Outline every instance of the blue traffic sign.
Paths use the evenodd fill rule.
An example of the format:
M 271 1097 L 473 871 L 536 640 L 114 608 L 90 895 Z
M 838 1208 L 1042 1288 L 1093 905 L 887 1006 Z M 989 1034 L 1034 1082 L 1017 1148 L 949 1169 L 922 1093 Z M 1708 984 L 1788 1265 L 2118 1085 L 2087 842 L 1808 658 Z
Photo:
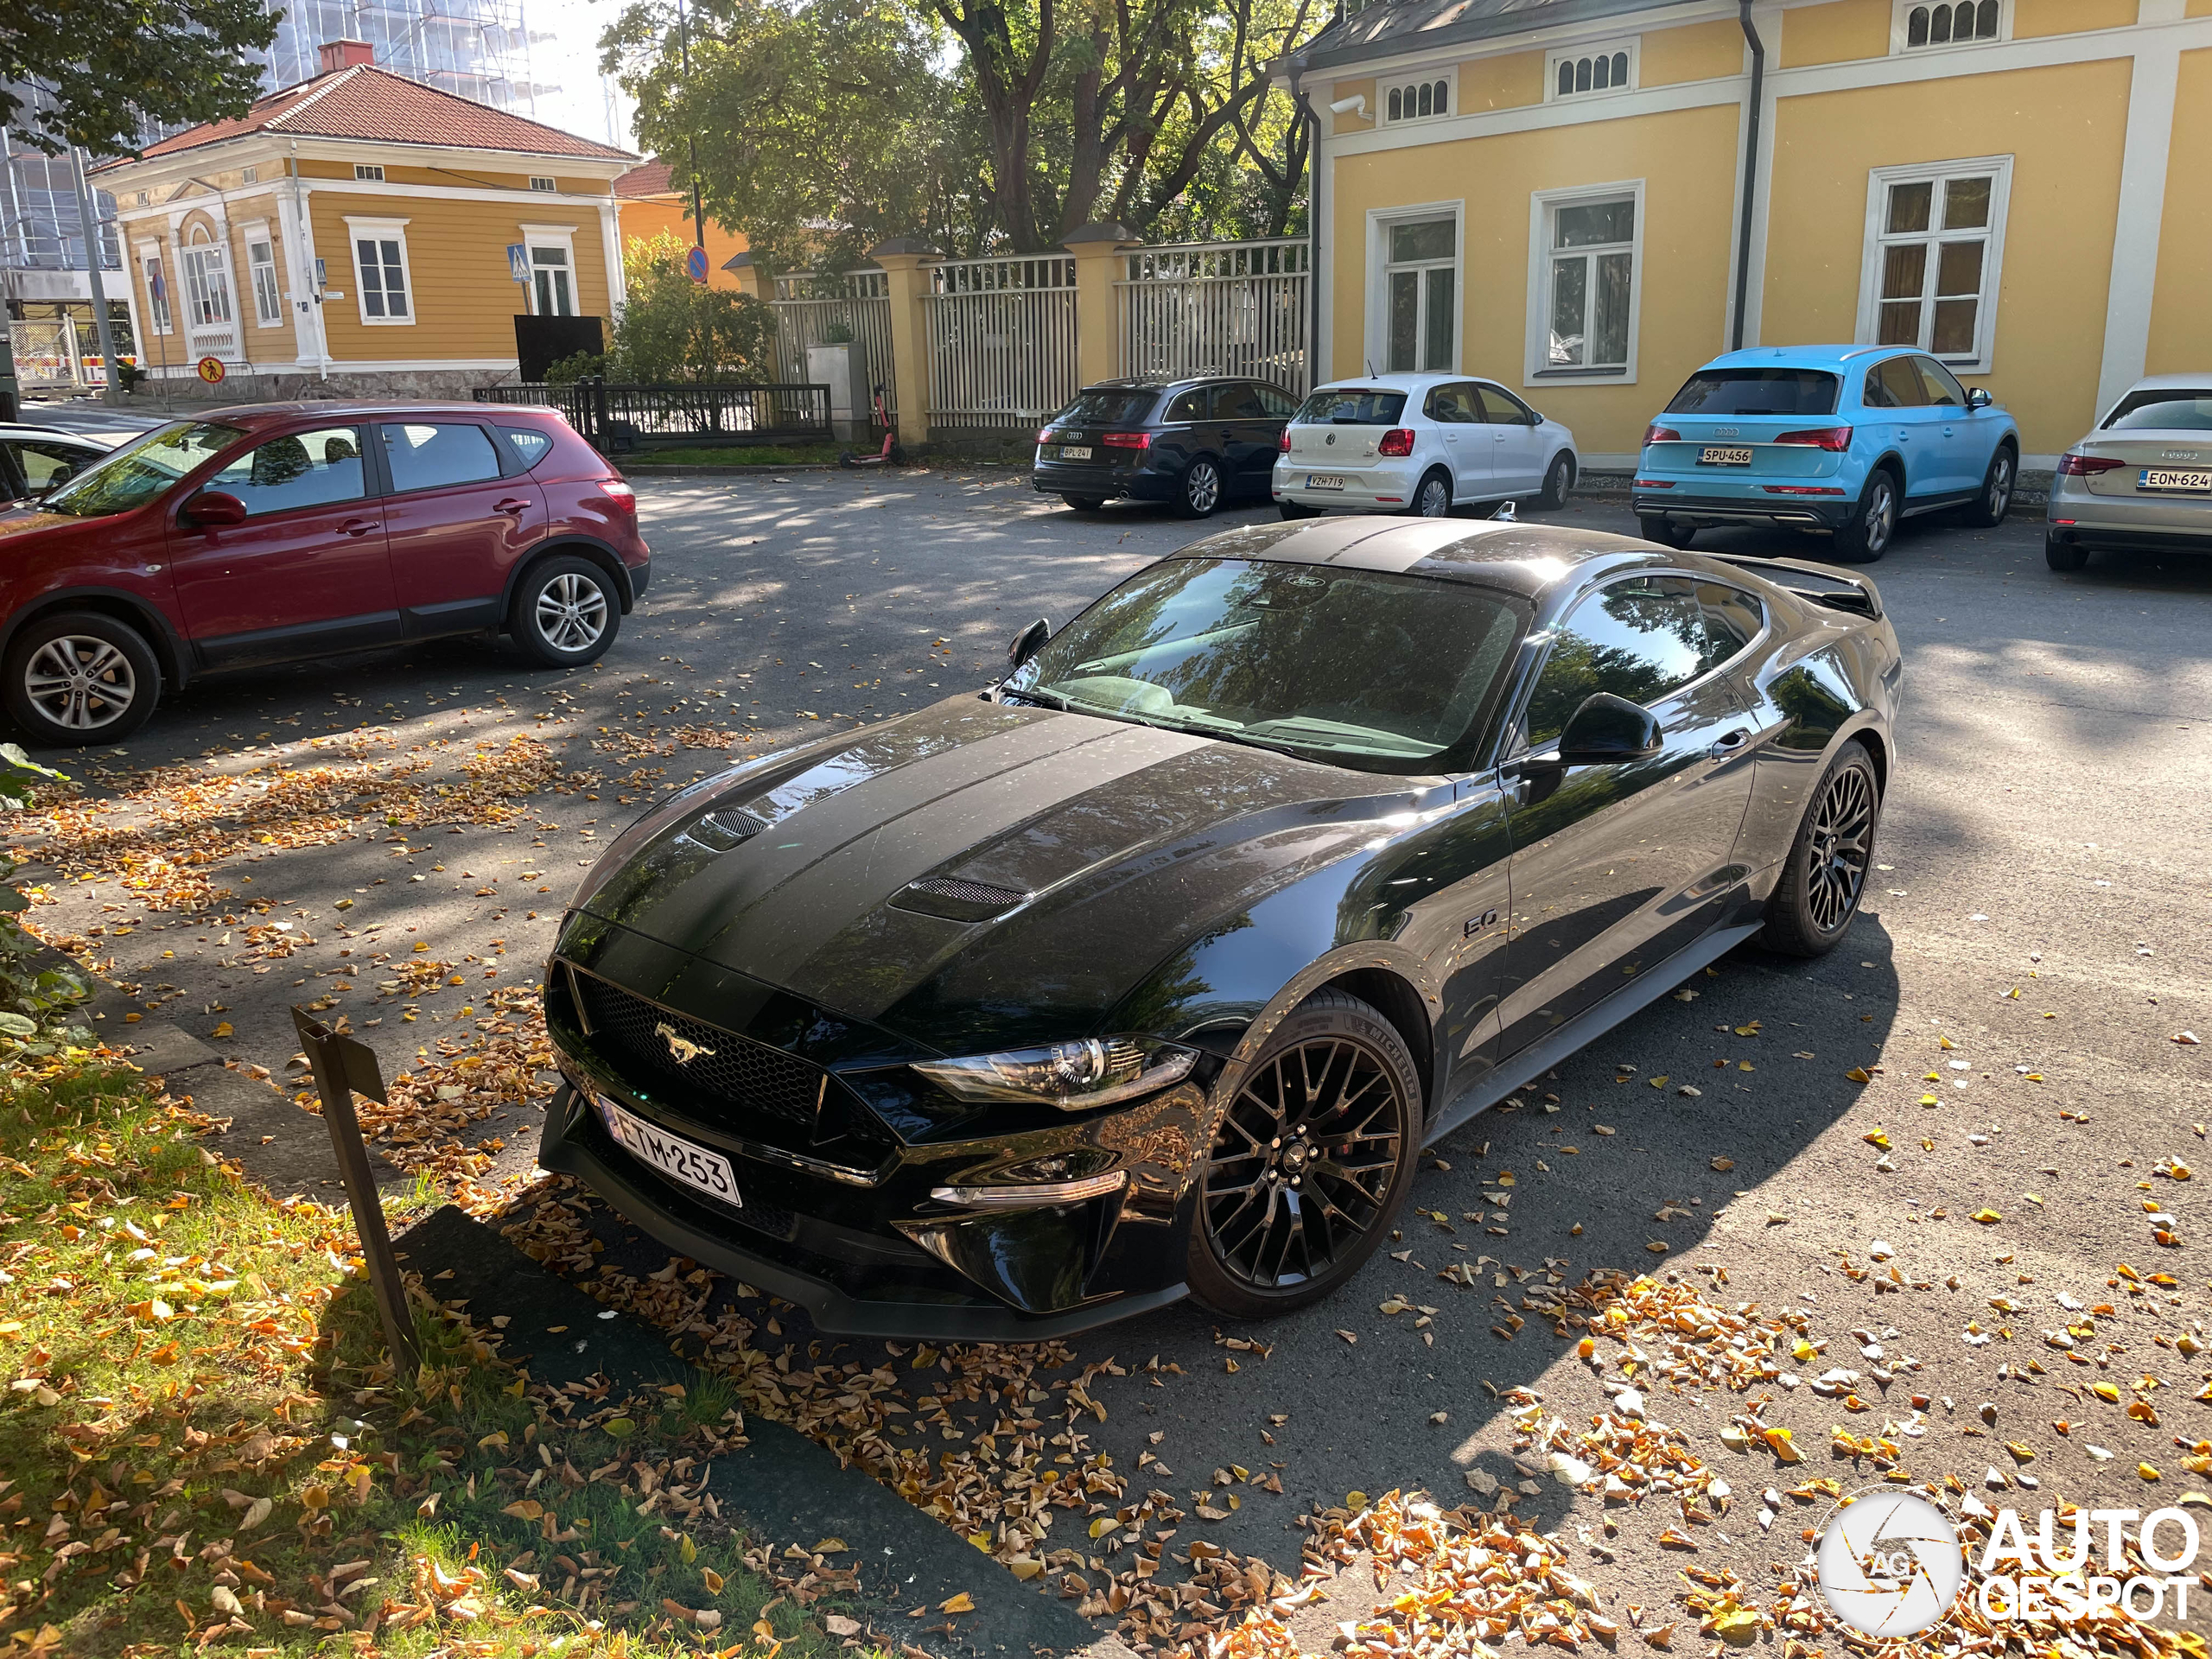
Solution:
M 686 255 L 686 270 L 693 282 L 702 283 L 707 283 L 709 276 L 709 262 L 706 250 L 702 246 L 694 245 Z
M 511 276 L 517 283 L 528 284 L 531 279 L 530 262 L 526 245 L 507 245 L 506 251 L 510 264 Z

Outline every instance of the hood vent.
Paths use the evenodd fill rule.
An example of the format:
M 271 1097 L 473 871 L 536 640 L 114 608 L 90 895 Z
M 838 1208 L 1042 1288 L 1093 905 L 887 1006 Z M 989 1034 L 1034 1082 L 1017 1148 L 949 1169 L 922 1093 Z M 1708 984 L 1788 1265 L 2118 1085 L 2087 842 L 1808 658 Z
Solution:
M 683 832 L 683 837 L 715 851 L 727 851 L 768 828 L 765 821 L 739 808 L 721 808 L 706 814 Z
M 908 885 L 892 902 L 894 907 L 961 921 L 984 921 L 1001 914 L 1032 898 L 1031 893 L 952 877 L 925 877 Z

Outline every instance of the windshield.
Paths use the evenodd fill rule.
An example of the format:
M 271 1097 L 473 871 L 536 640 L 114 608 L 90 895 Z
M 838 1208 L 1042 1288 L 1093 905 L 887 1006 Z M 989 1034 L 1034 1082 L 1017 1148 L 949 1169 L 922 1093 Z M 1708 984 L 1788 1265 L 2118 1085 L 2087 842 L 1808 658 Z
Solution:
M 1416 772 L 1469 735 L 1489 708 L 1521 627 L 1521 613 L 1504 596 L 1468 585 L 1394 575 L 1232 559 L 1174 559 L 1153 567 L 1104 596 L 1065 628 L 1004 684 L 1005 693 L 1051 706 L 1277 748 L 1366 771 Z
M 216 423 L 180 422 L 159 429 L 111 454 L 44 499 L 42 509 L 88 518 L 127 512 L 148 503 L 242 435 L 238 429 Z
M 1404 408 L 1407 395 L 1402 391 L 1377 389 L 1344 389 L 1317 391 L 1309 397 L 1296 417 L 1300 423 L 1391 426 L 1397 422 Z
M 1109 389 L 1092 389 L 1080 392 L 1061 413 L 1052 418 L 1053 423 L 1113 426 L 1141 425 L 1159 397 L 1157 391 Z
M 1835 374 L 1818 371 L 1782 368 L 1703 370 L 1692 376 L 1665 409 L 1668 414 L 1808 416 L 1833 415 L 1837 404 L 1840 380 Z
M 2105 429 L 2153 429 L 2212 430 L 2212 389 L 2169 389 L 2133 391 L 2125 397 L 2104 423 Z

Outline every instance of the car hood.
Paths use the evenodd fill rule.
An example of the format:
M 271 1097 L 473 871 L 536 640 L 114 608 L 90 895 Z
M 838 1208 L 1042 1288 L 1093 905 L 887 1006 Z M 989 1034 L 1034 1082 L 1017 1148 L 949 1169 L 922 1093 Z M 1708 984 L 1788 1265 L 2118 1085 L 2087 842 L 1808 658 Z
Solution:
M 979 1041 L 1058 1040 L 1093 1033 L 1153 969 L 1203 934 L 1246 925 L 1249 907 L 1306 872 L 1354 850 L 1434 780 L 1358 772 L 1245 746 L 1080 715 L 959 698 L 741 773 L 690 797 L 580 907 L 601 919 L 944 1052 Z
M 19 506 L 0 512 L 0 541 L 86 524 L 91 522 L 64 514 L 29 506 Z

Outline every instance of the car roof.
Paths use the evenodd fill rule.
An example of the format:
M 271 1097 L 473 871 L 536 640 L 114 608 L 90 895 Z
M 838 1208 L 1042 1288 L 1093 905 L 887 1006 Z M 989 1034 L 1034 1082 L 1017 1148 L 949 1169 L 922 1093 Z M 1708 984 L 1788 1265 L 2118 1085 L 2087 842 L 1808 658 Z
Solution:
M 1362 377 L 1344 377 L 1317 385 L 1313 391 L 1371 388 L 1382 390 L 1411 391 L 1435 385 L 1472 380 L 1495 383 L 1497 378 L 1476 372 L 1394 372 Z
M 1083 392 L 1103 391 L 1164 391 L 1177 388 L 1227 381 L 1241 383 L 1255 380 L 1259 377 L 1216 373 L 1176 377 L 1141 376 L 1122 377 L 1087 383 L 1079 390 Z
M 1855 344 L 1751 347 L 1729 353 L 1709 360 L 1700 371 L 1720 368 L 1745 367 L 1786 367 L 1835 371 L 1892 356 L 1923 355 L 1916 347 Z
M 257 427 L 304 418 L 340 420 L 403 419 L 414 416 L 467 416 L 479 420 L 491 416 L 535 415 L 542 416 L 558 413 L 550 406 L 539 404 L 493 404 L 459 401 L 427 401 L 410 403 L 324 401 L 317 400 L 223 406 L 194 412 L 194 418 L 209 422 Z
M 22 423 L 0 423 L 0 437 L 64 442 L 96 448 L 111 448 L 88 435 Z
M 2128 391 L 2165 390 L 2196 390 L 2212 386 L 2212 370 L 2199 373 L 2166 373 L 2141 377 L 2128 388 Z
M 1250 558 L 1406 575 L 1485 586 L 1538 603 L 1562 587 L 1579 588 L 1584 580 L 1604 570 L 1643 565 L 1679 566 L 1679 561 L 1662 550 L 1628 537 L 1565 526 L 1507 520 L 1421 519 L 1331 516 L 1310 523 L 1252 526 L 1211 537 L 1182 550 L 1171 557 Z

